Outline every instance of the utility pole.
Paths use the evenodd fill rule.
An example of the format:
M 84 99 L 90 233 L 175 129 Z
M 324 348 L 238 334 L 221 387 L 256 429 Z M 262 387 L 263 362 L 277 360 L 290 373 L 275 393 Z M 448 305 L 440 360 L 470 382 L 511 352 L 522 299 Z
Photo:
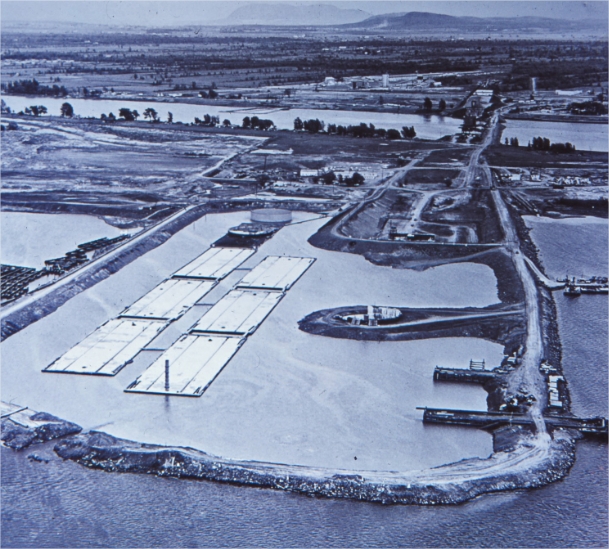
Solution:
M 169 382 L 169 359 L 165 360 L 165 391 L 168 392 L 169 390 L 170 385 Z

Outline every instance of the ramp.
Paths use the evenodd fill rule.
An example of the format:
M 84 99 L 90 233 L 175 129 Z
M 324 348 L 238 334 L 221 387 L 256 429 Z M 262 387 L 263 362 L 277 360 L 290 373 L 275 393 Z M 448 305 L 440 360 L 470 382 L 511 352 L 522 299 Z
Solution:
M 268 256 L 245 276 L 237 286 L 240 289 L 262 289 L 284 291 L 288 290 L 312 264 L 316 260 L 312 258 L 287 257 L 283 256 Z
M 220 333 L 246 335 L 254 332 L 281 299 L 284 293 L 257 290 L 232 290 L 210 309 L 209 309 L 190 332 L 195 333 Z
M 197 280 L 169 279 L 164 281 L 121 313 L 120 317 L 174 320 L 178 318 L 189 309 L 215 286 L 216 280 Z
M 252 249 L 236 248 L 227 248 L 215 247 L 208 250 L 200 256 L 176 272 L 173 276 L 179 278 L 208 279 L 219 280 L 226 276 L 256 252 Z
M 145 371 L 131 384 L 124 390 L 128 392 L 197 397 L 201 396 L 206 389 L 229 361 L 245 340 L 241 338 L 224 336 L 208 336 L 184 335 L 164 353 Z M 169 373 L 167 381 L 165 363 L 169 359 Z
M 114 376 L 137 355 L 139 351 L 157 336 L 167 325 L 166 321 L 117 318 L 107 322 L 42 371 L 45 372 Z

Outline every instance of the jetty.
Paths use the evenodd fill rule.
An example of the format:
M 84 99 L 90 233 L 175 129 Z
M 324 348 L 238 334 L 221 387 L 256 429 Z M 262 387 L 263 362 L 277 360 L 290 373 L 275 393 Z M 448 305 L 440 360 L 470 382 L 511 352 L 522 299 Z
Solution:
M 520 413 L 477 411 L 420 407 L 416 409 L 423 410 L 423 423 L 429 423 L 473 427 L 486 430 L 491 430 L 501 427 L 519 425 L 534 428 L 536 423 L 529 415 Z M 573 429 L 587 435 L 593 435 L 607 438 L 608 431 L 607 419 L 602 417 L 583 418 L 555 415 L 545 415 L 544 420 L 548 430 L 561 429 Z

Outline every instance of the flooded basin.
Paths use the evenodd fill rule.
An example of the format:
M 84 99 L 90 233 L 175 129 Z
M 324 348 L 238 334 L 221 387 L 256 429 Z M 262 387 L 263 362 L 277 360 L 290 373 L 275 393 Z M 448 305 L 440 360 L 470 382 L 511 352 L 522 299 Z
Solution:
M 400 470 L 425 468 L 474 456 L 487 457 L 492 451 L 492 436 L 482 431 L 423 425 L 417 405 L 486 410 L 486 392 L 478 386 L 460 387 L 432 383 L 435 365 L 466 367 L 472 357 L 496 366 L 502 358 L 502 345 L 472 338 L 451 338 L 404 342 L 365 342 L 327 338 L 301 332 L 296 322 L 316 309 L 354 304 L 467 307 L 498 303 L 496 283 L 492 270 L 484 265 L 461 263 L 418 272 L 375 266 L 359 256 L 319 250 L 306 241 L 327 219 L 319 219 L 283 228 L 242 266 L 251 268 L 268 255 L 314 257 L 316 261 L 236 354 L 200 399 L 124 393 L 124 389 L 159 356 L 159 351 L 145 351 L 115 376 L 110 378 L 44 373 L 40 371 L 99 326 L 201 253 L 229 228 L 248 220 L 249 212 L 208 215 L 177 233 L 166 242 L 93 287 L 75 296 L 58 310 L 2 342 L 2 400 L 44 410 L 82 425 L 86 429 L 100 429 L 116 436 L 144 442 L 193 447 L 228 458 L 258 460 L 327 467 Z M 247 272 L 235 270 L 204 298 L 206 305 L 194 307 L 159 336 L 149 347 L 166 348 L 197 322 L 212 303 L 222 298 Z M 294 222 L 316 217 L 311 214 L 296 213 Z M 476 292 L 471 292 L 471 278 L 476 278 Z

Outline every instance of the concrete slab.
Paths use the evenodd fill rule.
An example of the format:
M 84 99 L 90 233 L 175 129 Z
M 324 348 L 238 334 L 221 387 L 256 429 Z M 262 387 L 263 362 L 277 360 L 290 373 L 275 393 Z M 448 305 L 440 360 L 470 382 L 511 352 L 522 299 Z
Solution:
M 99 375 L 114 376 L 166 327 L 167 322 L 158 320 L 117 318 L 107 322 L 43 370 L 43 372 Z
M 212 280 L 199 280 L 169 279 L 164 281 L 121 313 L 120 317 L 130 317 L 156 319 L 173 320 L 178 318 L 213 288 L 217 281 Z
M 285 294 L 278 292 L 272 292 L 260 290 L 233 290 L 226 295 L 207 312 L 192 329 L 192 333 L 220 333 L 246 335 L 254 332 Z
M 183 278 L 206 279 L 219 279 L 223 278 L 244 262 L 248 258 L 256 252 L 252 249 L 215 247 L 208 250 L 200 256 L 188 264 L 177 271 L 173 276 Z
M 245 340 L 244 338 L 224 336 L 190 335 L 184 335 L 165 352 L 124 391 L 129 392 L 198 397 L 202 395 L 207 388 L 229 361 Z M 169 385 L 166 389 L 165 368 L 165 361 L 169 359 Z
M 237 288 L 250 289 L 263 289 L 285 291 L 291 287 L 313 263 L 316 259 L 312 258 L 277 256 L 268 256 L 245 276 L 237 286 Z

